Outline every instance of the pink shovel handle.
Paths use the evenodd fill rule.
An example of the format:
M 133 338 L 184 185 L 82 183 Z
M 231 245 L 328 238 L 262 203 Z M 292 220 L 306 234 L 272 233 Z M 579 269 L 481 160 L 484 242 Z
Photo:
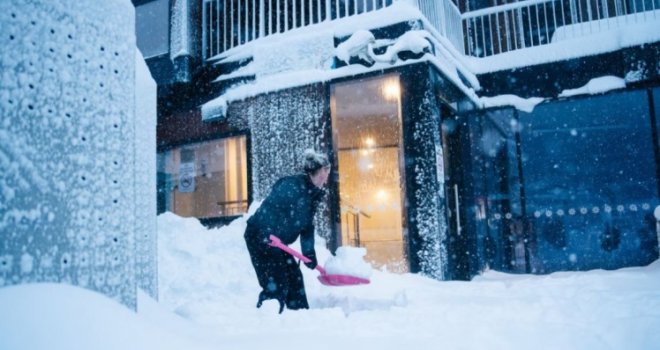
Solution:
M 270 235 L 269 238 L 271 241 L 269 245 L 280 249 L 299 259 L 305 263 L 309 263 L 311 260 L 295 250 L 282 243 L 280 239 L 274 235 Z M 322 275 L 326 275 L 326 271 L 321 266 L 317 264 L 316 268 Z

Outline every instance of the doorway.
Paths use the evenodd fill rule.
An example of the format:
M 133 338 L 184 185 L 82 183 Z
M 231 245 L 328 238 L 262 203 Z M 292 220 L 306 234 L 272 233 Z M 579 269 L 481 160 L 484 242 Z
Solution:
M 403 154 L 401 125 L 400 86 L 398 73 L 372 78 L 334 84 L 331 88 L 331 104 L 333 139 L 337 159 L 340 220 L 338 241 L 340 246 L 364 247 L 367 251 L 365 259 L 375 267 L 395 272 L 408 272 L 409 264 L 404 251 L 404 238 L 403 201 L 405 197 L 405 189 L 403 185 Z

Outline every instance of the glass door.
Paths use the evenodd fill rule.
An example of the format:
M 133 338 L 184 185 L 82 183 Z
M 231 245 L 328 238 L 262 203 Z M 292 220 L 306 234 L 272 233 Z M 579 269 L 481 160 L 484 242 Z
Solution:
M 365 247 L 367 251 L 366 260 L 376 267 L 385 267 L 388 271 L 407 272 L 409 264 L 405 256 L 403 234 L 404 226 L 402 202 L 405 197 L 402 174 L 403 158 L 402 154 L 399 75 L 395 74 L 337 84 L 332 86 L 331 105 L 334 143 L 338 160 L 338 166 L 340 213 L 340 244 L 346 246 Z

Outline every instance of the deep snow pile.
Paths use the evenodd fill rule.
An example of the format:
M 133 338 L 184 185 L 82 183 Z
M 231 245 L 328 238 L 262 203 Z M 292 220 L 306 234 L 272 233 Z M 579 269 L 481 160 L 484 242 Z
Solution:
M 345 287 L 322 286 L 316 279 L 318 272 L 302 267 L 311 310 L 295 312 L 287 310 L 278 316 L 275 302 L 267 302 L 262 309 L 254 308 L 259 290 L 242 237 L 246 218 L 238 219 L 228 226 L 218 229 L 206 230 L 194 219 L 183 219 L 169 213 L 159 216 L 161 305 L 204 327 L 210 327 L 223 341 L 247 349 L 267 344 L 270 349 L 289 349 L 301 346 L 314 349 L 359 348 L 399 349 L 403 347 L 421 347 L 433 344 L 466 349 L 608 349 L 646 349 L 660 340 L 660 261 L 646 268 L 632 268 L 615 271 L 565 272 L 544 276 L 512 275 L 490 271 L 470 282 L 441 282 L 413 274 L 401 275 L 372 270 L 369 285 Z M 317 254 L 322 264 L 332 257 L 317 237 Z
M 368 279 L 372 273 L 372 269 L 371 265 L 363 260 L 367 252 L 366 248 L 344 246 L 337 249 L 334 256 L 330 256 L 325 262 L 323 266 L 328 274 L 347 275 Z
M 267 301 L 261 309 L 255 309 L 258 287 L 242 238 L 245 222 L 244 217 L 221 229 L 207 230 L 194 219 L 184 219 L 171 214 L 159 215 L 160 302 L 156 303 L 143 293 L 139 293 L 137 314 L 100 294 L 64 284 L 32 284 L 0 288 L 0 349 L 56 349 L 142 349 L 270 349 L 378 349 L 427 348 L 436 349 L 656 349 L 660 341 L 660 261 L 644 267 L 613 271 L 565 272 L 543 276 L 513 275 L 490 271 L 470 282 L 442 282 L 411 274 L 399 275 L 372 270 L 371 284 L 351 287 L 325 287 L 316 280 L 317 272 L 303 268 L 311 310 L 285 312 L 278 316 L 275 302 Z M 320 263 L 329 258 L 329 253 L 320 244 L 317 248 Z

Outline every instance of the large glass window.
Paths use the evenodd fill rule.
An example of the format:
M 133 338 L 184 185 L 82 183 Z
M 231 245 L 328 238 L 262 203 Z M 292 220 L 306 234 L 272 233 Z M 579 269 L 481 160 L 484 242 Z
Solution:
M 145 58 L 161 55 L 169 52 L 169 25 L 170 21 L 169 0 L 156 0 L 139 5 L 135 7 L 136 21 L 136 35 L 137 45 Z
M 652 129 L 647 92 L 643 91 L 614 93 L 540 105 L 531 113 L 520 113 L 522 170 L 527 216 L 532 219 L 534 236 L 529 246 L 533 271 L 542 272 L 571 269 L 610 268 L 648 263 L 655 257 L 655 226 L 653 211 L 658 202 L 658 191 Z
M 161 205 L 160 211 L 170 211 L 185 217 L 210 218 L 239 215 L 246 212 L 248 205 L 246 140 L 245 136 L 241 136 L 187 145 L 164 152 L 158 154 L 159 193 Z
M 376 266 L 386 266 L 391 271 L 408 271 L 408 264 L 404 255 L 402 201 L 405 197 L 402 182 L 401 170 L 403 165 L 400 108 L 400 88 L 398 75 L 388 75 L 383 77 L 348 82 L 333 85 L 331 103 L 334 143 L 338 160 L 339 186 L 341 214 L 341 244 L 367 248 L 366 259 Z

